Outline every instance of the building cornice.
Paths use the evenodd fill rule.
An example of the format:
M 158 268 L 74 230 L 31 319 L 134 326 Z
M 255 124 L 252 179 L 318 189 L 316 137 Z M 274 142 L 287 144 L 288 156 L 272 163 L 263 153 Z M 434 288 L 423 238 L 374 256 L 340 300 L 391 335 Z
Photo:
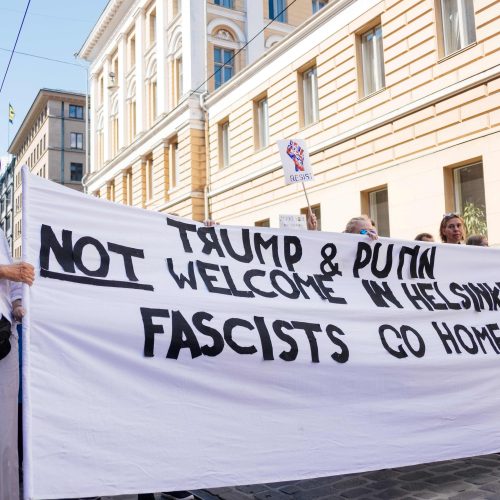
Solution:
M 136 0 L 109 0 L 107 4 L 93 28 L 78 53 L 78 57 L 85 60 L 90 61 L 92 53 L 95 48 L 104 34 L 106 33 L 113 22 L 118 11 L 124 7 L 130 10 Z

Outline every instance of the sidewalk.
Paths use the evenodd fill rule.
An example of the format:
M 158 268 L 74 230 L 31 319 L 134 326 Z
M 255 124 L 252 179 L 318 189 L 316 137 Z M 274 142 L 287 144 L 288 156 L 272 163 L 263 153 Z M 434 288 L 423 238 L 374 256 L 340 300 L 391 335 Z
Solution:
M 199 499 L 204 500 L 344 500 L 348 499 L 367 500 L 500 500 L 500 453 L 485 456 L 362 473 L 278 483 L 253 485 L 201 490 L 194 492 Z M 137 500 L 133 494 L 116 497 L 104 497 L 108 500 Z

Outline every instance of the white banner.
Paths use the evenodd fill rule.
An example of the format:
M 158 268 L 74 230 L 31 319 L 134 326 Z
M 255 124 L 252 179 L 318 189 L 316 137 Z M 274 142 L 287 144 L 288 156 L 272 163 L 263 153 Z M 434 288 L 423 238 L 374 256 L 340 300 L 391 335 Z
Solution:
M 40 499 L 191 489 L 318 477 L 496 452 L 500 450 L 500 405 L 499 252 L 491 249 L 384 239 L 374 242 L 361 235 L 217 226 L 208 229 L 191 221 L 95 199 L 27 174 L 23 186 L 23 246 L 26 258 L 39 269 L 35 283 L 24 296 L 30 311 L 25 322 L 25 498 Z

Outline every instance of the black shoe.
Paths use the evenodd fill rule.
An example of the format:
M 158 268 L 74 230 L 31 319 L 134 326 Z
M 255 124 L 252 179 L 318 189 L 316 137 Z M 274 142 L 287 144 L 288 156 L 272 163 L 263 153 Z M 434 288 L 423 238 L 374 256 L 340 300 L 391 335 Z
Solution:
M 194 497 L 190 492 L 186 491 L 175 491 L 171 492 L 163 492 L 161 495 L 161 500 L 194 500 Z

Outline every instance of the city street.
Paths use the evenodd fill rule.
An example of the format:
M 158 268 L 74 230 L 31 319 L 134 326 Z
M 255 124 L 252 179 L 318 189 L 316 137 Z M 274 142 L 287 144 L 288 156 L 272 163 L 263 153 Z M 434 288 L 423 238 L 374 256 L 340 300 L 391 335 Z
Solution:
M 477 457 L 362 473 L 269 484 L 251 485 L 195 491 L 196 495 L 202 500 L 342 500 L 348 499 L 371 500 L 495 500 L 500 499 L 500 453 Z M 117 497 L 112 500 L 135 500 L 135 495 L 125 495 Z

